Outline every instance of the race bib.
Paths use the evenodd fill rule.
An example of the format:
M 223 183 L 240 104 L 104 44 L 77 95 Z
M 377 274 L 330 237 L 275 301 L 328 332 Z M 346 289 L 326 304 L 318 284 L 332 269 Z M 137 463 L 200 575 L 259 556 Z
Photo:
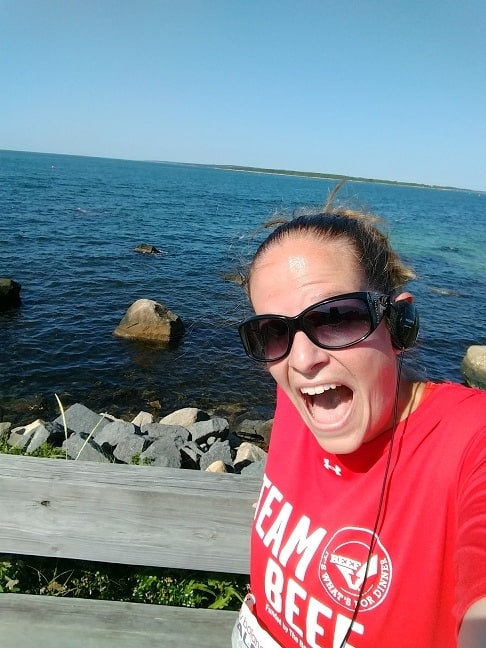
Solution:
M 279 644 L 261 627 L 252 611 L 253 603 L 253 598 L 251 594 L 245 598 L 232 633 L 232 648 L 281 648 Z

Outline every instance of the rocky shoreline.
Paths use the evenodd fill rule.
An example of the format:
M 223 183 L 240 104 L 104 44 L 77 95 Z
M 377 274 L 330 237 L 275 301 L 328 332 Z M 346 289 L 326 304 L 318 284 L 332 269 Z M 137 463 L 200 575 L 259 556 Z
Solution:
M 51 445 L 55 454 L 68 460 L 91 461 L 101 463 L 136 464 L 215 472 L 233 473 L 256 477 L 262 477 L 266 458 L 272 420 L 254 420 L 245 418 L 230 425 L 229 420 L 221 416 L 212 416 L 204 410 L 192 407 L 177 410 L 159 419 L 149 412 L 141 411 L 129 422 L 105 413 L 96 413 L 80 403 L 74 403 L 52 421 L 38 419 L 27 425 L 14 427 L 8 422 L 0 422 L 0 440 L 6 441 L 8 447 L 29 455 L 36 454 L 45 443 Z

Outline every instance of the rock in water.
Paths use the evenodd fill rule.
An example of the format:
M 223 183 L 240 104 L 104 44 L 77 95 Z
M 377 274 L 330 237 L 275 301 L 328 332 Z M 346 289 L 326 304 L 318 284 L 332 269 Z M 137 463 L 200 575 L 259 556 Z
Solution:
M 143 243 L 136 246 L 135 251 L 136 252 L 143 254 L 160 254 L 161 252 L 159 249 L 152 245 Z
M 10 278 L 4 277 L 0 277 L 0 311 L 4 311 L 21 305 L 20 293 L 21 285 Z
M 467 350 L 466 354 L 461 363 L 461 370 L 465 380 L 468 385 L 473 387 L 477 387 L 482 389 L 486 389 L 486 345 L 472 345 Z
M 170 342 L 181 338 L 184 332 L 184 326 L 181 319 L 175 314 L 162 305 L 152 300 L 146 299 L 141 299 L 136 301 L 131 305 L 115 330 L 114 335 L 123 338 L 166 342 Z

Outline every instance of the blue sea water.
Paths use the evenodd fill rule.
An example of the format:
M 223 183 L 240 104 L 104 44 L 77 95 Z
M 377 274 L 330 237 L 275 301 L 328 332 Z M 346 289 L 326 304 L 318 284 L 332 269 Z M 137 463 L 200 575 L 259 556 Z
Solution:
M 262 415 L 271 415 L 275 392 L 266 372 L 243 356 L 235 324 L 250 313 L 242 287 L 223 278 L 248 258 L 265 233 L 256 230 L 280 208 L 291 214 L 297 206 L 323 204 L 336 182 L 331 180 L 233 171 L 198 166 L 0 151 L 0 276 L 8 276 L 22 284 L 22 308 L 0 315 L 0 404 L 5 420 L 26 415 L 26 410 L 55 407 L 55 392 L 67 403 L 79 401 L 97 410 L 122 415 L 153 408 L 158 400 L 161 414 L 192 404 L 208 409 L 239 412 L 254 408 Z M 412 358 L 428 378 L 461 381 L 460 362 L 469 344 L 485 343 L 485 289 L 486 193 L 348 181 L 340 195 L 354 206 L 365 206 L 387 220 L 393 242 L 419 276 L 410 286 L 420 310 L 422 325 L 419 345 Z M 185 323 L 187 333 L 178 345 L 170 349 L 115 338 L 112 333 L 128 308 L 138 298 L 154 299 L 177 313 Z M 142 241 L 163 250 L 160 256 L 145 256 L 133 252 Z

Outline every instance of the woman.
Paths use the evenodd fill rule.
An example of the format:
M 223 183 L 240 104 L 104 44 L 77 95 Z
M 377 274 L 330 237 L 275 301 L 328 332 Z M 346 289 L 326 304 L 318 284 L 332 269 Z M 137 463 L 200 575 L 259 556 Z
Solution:
M 251 590 L 233 633 L 233 646 L 358 648 L 473 647 L 486 645 L 486 393 L 457 385 L 424 383 L 401 371 L 404 351 L 414 345 L 418 331 L 418 317 L 411 294 L 402 287 L 414 274 L 398 257 L 370 216 L 328 207 L 320 214 L 301 216 L 279 226 L 258 249 L 249 269 L 247 289 L 255 315 L 239 327 L 245 351 L 252 359 L 264 363 L 277 383 L 277 406 L 262 491 L 256 508 L 251 551 Z

